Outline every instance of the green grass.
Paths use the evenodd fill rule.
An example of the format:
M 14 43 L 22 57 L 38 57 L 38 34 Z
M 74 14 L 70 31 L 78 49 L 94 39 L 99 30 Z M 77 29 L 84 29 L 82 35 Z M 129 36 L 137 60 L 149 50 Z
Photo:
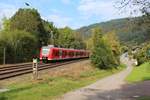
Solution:
M 69 91 L 74 90 L 81 87 L 85 86 L 94 82 L 99 79 L 107 76 L 120 71 L 124 68 L 120 67 L 117 71 L 116 69 L 113 70 L 103 70 L 95 69 L 91 71 L 81 73 L 78 78 L 68 77 L 63 76 L 59 77 L 47 78 L 44 80 L 40 80 L 35 82 L 35 81 L 27 81 L 16 83 L 14 85 L 14 83 L 8 86 L 10 90 L 10 91 L 2 93 L 0 93 L 0 100 L 50 100 L 55 98 Z
M 139 98 L 137 99 L 139 100 L 150 100 L 150 97 L 141 97 Z
M 150 63 L 146 62 L 148 63 L 145 63 L 137 67 L 135 67 L 131 73 L 126 79 L 128 82 L 137 82 L 141 81 L 150 80 Z

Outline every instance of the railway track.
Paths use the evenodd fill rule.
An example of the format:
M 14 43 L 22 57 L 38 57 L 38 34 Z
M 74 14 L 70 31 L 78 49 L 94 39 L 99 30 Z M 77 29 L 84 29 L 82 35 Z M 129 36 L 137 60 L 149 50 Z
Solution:
M 17 76 L 25 74 L 32 73 L 32 63 L 28 64 L 14 65 L 5 67 L 1 67 L 0 70 L 0 80 L 2 80 Z M 68 64 L 77 62 L 82 60 L 86 60 L 85 59 L 82 59 L 78 60 L 73 60 L 69 61 L 65 62 L 67 61 L 63 62 L 52 63 L 46 64 L 38 64 L 38 71 L 51 68 L 58 67 L 59 66 Z

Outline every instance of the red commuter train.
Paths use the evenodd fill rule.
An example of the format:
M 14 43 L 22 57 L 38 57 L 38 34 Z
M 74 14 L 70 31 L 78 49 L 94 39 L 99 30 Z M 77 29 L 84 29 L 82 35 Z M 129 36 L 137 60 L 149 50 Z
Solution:
M 47 61 L 54 61 L 63 60 L 67 60 L 68 58 L 68 60 L 72 59 L 85 58 L 89 57 L 89 52 L 85 50 L 72 49 L 62 48 L 56 47 L 49 45 L 50 46 L 45 46 L 41 48 L 40 53 L 40 60 Z

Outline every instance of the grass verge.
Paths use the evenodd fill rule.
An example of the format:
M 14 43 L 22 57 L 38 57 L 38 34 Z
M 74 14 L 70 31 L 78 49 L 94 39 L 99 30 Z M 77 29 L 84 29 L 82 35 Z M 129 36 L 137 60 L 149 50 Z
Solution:
M 43 80 L 33 81 L 24 81 L 11 84 L 8 86 L 10 90 L 10 91 L 2 93 L 0 93 L 0 100 L 50 100 L 55 98 L 69 91 L 74 90 L 76 89 L 90 84 L 101 78 L 105 77 L 118 72 L 125 68 L 122 67 L 117 68 L 119 69 L 107 70 L 100 70 L 95 68 L 92 70 L 85 72 L 79 73 L 81 74 L 75 77 L 67 75 L 65 76 L 52 77 L 50 78 L 48 77 Z
M 137 100 L 150 100 L 150 97 L 141 97 Z
M 134 67 L 133 71 L 131 73 L 126 79 L 127 81 L 132 83 L 133 82 L 137 82 L 141 81 L 150 80 L 150 63 L 146 62 L 148 63 L 145 63 L 137 67 Z

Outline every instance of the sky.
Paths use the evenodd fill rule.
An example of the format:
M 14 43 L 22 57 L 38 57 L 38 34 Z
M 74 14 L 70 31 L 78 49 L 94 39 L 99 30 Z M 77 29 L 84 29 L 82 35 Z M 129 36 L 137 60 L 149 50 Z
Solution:
M 131 10 L 135 9 L 134 8 L 126 9 L 129 11 L 124 10 L 121 10 L 121 11 L 116 8 L 117 2 L 120 0 L 0 0 L 0 22 L 2 22 L 2 18 L 5 17 L 10 18 L 19 8 L 33 8 L 37 9 L 43 19 L 47 20 L 54 23 L 55 26 L 59 28 L 64 28 L 62 27 L 68 26 L 74 29 L 75 29 L 79 28 L 83 26 L 87 26 L 91 24 L 108 21 L 114 19 L 127 17 L 138 16 L 141 14 L 137 13 L 131 16 L 132 15 L 128 12 Z M 30 4 L 30 7 L 28 7 L 25 5 L 25 1 L 26 2 Z

